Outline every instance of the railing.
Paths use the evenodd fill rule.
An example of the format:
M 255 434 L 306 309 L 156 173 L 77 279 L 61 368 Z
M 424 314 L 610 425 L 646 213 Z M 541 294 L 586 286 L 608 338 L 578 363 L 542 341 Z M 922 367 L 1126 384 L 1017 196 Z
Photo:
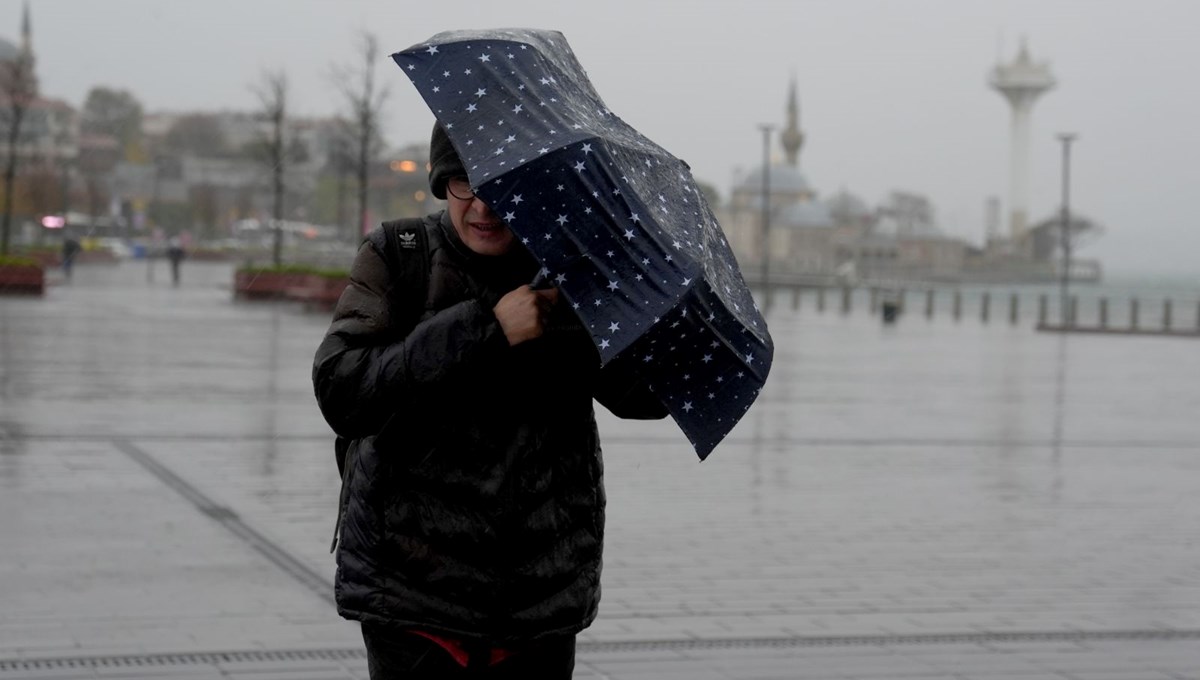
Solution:
M 906 288 L 823 286 L 779 288 L 773 290 L 770 301 L 773 309 L 790 309 L 794 312 L 838 313 L 848 315 L 865 310 L 871 315 L 895 318 L 914 317 L 928 319 L 948 318 L 956 322 L 971 319 L 984 323 L 1016 325 L 1030 324 L 1041 330 L 1082 332 L 1200 334 L 1200 295 L 1188 298 L 1173 298 L 1132 292 L 1121 295 L 1071 295 L 1065 309 L 1056 293 L 986 289 L 937 288 L 911 289 Z M 760 307 L 765 301 L 760 291 Z

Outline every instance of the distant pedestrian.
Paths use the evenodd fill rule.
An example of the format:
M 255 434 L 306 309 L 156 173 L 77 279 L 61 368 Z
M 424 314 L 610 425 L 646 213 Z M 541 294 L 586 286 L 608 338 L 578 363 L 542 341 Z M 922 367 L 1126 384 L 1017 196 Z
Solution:
M 180 274 L 181 262 L 185 258 L 186 254 L 179 236 L 173 236 L 168 240 L 167 254 L 170 261 L 173 285 L 178 286 L 180 283 Z
M 77 255 L 82 249 L 81 243 L 68 233 L 64 238 L 61 253 L 61 264 L 63 269 L 64 275 L 67 280 L 71 280 L 74 261 Z

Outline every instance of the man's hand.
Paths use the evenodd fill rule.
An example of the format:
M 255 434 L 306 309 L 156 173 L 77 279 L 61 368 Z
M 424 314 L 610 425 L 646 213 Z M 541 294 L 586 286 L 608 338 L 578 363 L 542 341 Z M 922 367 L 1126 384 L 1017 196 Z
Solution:
M 511 347 L 543 335 L 545 318 L 558 300 L 559 292 L 556 288 L 537 290 L 526 284 L 510 292 L 500 299 L 493 311 Z

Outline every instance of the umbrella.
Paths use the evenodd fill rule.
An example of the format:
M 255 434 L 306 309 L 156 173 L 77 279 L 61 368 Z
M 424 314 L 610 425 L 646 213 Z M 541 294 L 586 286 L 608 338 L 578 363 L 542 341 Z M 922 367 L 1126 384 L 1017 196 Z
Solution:
M 605 366 L 618 357 L 634 363 L 703 460 L 735 425 L 761 391 L 772 363 L 773 343 L 721 229 L 688 167 L 607 109 L 560 32 L 527 29 L 446 32 L 392 55 L 442 124 L 463 161 L 476 194 L 491 206 L 542 265 L 541 277 L 557 286 L 590 333 Z

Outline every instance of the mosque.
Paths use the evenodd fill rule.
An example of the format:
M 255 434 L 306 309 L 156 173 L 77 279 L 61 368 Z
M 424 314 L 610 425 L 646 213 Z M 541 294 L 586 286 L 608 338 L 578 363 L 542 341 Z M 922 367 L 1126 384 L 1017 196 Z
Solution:
M 1006 95 L 1014 107 L 1012 175 L 1009 200 L 1011 235 L 999 232 L 999 199 L 987 200 L 986 238 L 980 247 L 940 231 L 929 199 L 918 194 L 895 191 L 876 207 L 844 189 L 824 199 L 800 169 L 799 156 L 806 135 L 800 130 L 798 98 L 794 78 L 790 85 L 786 105 L 786 123 L 778 137 L 780 148 L 766 162 L 735 181 L 730 200 L 717 211 L 740 265 L 752 279 L 767 267 L 772 278 L 801 285 L 882 284 L 905 281 L 980 283 L 1044 283 L 1062 278 L 1062 226 L 1059 212 L 1033 224 L 1028 219 L 1029 117 L 1033 99 L 1054 84 L 1045 65 L 1033 63 L 1024 44 L 1013 63 L 995 67 L 989 84 Z M 1102 266 L 1097 260 L 1072 257 L 1069 268 L 1072 281 L 1095 282 L 1102 278 Z M 1103 231 L 1102 227 L 1073 212 L 1069 237 L 1075 248 Z
M 0 109 L 0 125 L 6 137 L 14 96 L 20 96 L 23 108 L 16 149 L 21 169 L 17 184 L 26 183 L 15 191 L 14 206 L 18 214 L 47 213 L 59 207 L 61 198 L 48 195 L 59 191 L 34 190 L 31 177 L 45 178 L 61 178 L 78 156 L 78 117 L 74 108 L 64 101 L 43 96 L 40 92 L 36 73 L 29 6 L 27 1 L 23 9 L 20 44 L 15 44 L 0 36 Z M 56 179 L 50 183 L 56 187 L 62 183 Z M 41 205 L 47 201 L 54 205 Z
M 0 62 L 7 64 L 13 64 L 23 58 L 29 60 L 31 71 L 33 58 L 32 45 L 32 32 L 28 4 L 25 4 L 22 18 L 21 45 L 16 45 L 0 36 Z
M 758 166 L 736 182 L 721 218 L 740 263 L 749 274 L 761 271 L 764 263 L 764 221 L 768 222 L 767 265 L 773 277 L 795 278 L 799 282 L 837 282 L 848 283 L 895 278 L 955 279 L 963 270 L 970 246 L 966 242 L 943 235 L 936 225 L 931 204 L 924 196 L 894 191 L 883 205 L 874 208 L 861 198 L 843 189 L 824 199 L 800 170 L 799 157 L 805 136 L 799 126 L 799 104 L 794 78 L 789 87 L 786 109 L 786 123 L 779 137 L 783 158 L 771 158 L 768 167 Z M 764 219 L 764 173 L 766 177 L 767 215 Z

